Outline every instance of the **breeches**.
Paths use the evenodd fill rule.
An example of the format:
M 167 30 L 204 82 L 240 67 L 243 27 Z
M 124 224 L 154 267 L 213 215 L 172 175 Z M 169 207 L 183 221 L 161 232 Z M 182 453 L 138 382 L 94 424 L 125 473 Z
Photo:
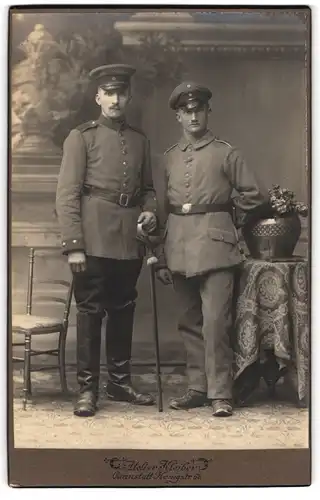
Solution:
M 142 264 L 142 260 L 138 259 L 130 260 L 119 260 L 87 256 L 87 267 L 85 272 L 77 273 L 74 274 L 74 294 L 78 312 L 95 315 L 104 316 L 105 312 L 109 312 L 115 309 L 121 309 L 134 302 L 137 297 L 136 284 L 141 271 Z

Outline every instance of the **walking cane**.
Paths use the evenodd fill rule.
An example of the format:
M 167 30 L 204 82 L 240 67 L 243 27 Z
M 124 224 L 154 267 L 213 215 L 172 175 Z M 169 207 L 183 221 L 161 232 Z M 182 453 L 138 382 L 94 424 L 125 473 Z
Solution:
M 153 327 L 154 343 L 155 347 L 156 365 L 156 380 L 158 392 L 158 411 L 162 413 L 163 409 L 162 385 L 161 378 L 160 353 L 159 346 L 158 323 L 157 301 L 156 294 L 155 269 L 155 265 L 158 261 L 157 257 L 154 254 L 150 240 L 148 243 L 148 238 L 146 238 L 145 244 L 147 252 L 147 265 L 150 270 L 150 281 L 151 297 L 152 305 Z M 141 235 L 145 235 L 142 224 L 138 224 L 137 233 Z

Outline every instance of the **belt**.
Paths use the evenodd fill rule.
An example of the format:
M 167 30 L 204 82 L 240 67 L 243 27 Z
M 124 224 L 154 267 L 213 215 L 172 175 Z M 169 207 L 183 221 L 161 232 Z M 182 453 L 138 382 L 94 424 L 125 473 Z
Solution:
M 109 202 L 114 203 L 126 208 L 138 206 L 141 202 L 139 192 L 133 194 L 123 193 L 116 192 L 94 186 L 85 185 L 82 189 L 82 194 L 85 196 L 95 196 L 104 199 Z
M 186 203 L 180 206 L 169 205 L 169 213 L 177 215 L 183 215 L 200 214 L 220 212 L 229 212 L 232 216 L 232 203 L 212 204 L 196 204 Z

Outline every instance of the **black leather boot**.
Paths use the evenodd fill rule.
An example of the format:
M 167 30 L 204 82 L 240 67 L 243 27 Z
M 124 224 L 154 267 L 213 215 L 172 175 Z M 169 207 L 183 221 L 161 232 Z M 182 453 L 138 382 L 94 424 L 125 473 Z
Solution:
M 74 413 L 76 416 L 85 417 L 92 416 L 96 413 L 99 394 L 100 357 L 102 317 L 98 315 L 93 315 L 82 313 L 77 313 L 77 377 L 80 388 L 79 395 L 75 404 Z
M 132 386 L 131 377 L 131 359 L 132 341 L 135 303 L 131 303 L 122 309 L 113 309 L 108 312 L 108 317 L 106 335 L 106 353 L 108 376 L 108 381 L 106 389 L 108 398 L 117 401 L 124 401 L 139 405 L 151 405 L 155 403 L 154 398 L 149 394 L 144 394 L 139 392 Z

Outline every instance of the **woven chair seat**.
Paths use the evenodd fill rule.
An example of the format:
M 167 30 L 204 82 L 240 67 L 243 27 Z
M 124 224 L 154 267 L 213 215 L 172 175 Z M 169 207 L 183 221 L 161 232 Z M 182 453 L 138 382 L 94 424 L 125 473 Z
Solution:
M 13 315 L 12 326 L 13 330 L 30 330 L 34 332 L 39 331 L 43 329 L 52 329 L 57 328 L 57 329 L 61 328 L 61 319 L 50 317 L 32 315 L 28 315 L 24 314 L 25 315 Z

